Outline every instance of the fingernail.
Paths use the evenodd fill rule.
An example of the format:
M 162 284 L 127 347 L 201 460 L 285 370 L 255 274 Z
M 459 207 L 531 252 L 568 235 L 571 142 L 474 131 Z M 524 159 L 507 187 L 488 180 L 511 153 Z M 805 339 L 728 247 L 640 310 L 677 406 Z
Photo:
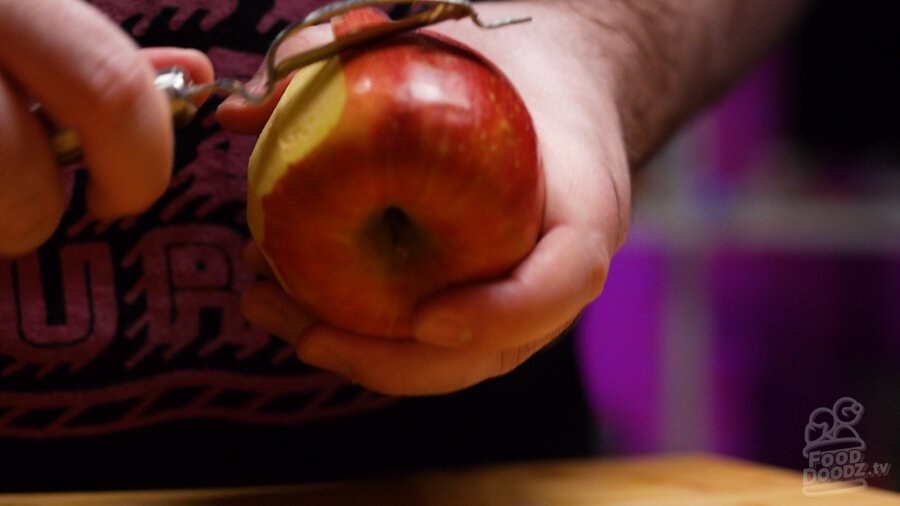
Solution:
M 245 83 L 245 89 L 253 94 L 257 94 L 264 91 L 265 87 L 266 79 L 264 76 L 257 74 Z
M 466 344 L 472 341 L 472 334 L 470 329 L 459 321 L 453 318 L 447 317 L 438 317 L 427 320 L 423 323 L 416 334 L 417 340 L 435 345 L 451 347 L 458 347 Z
M 265 90 L 265 79 L 258 75 L 253 77 L 242 85 L 244 91 L 250 95 L 255 96 L 262 94 Z M 226 104 L 243 107 L 251 105 L 240 93 L 232 93 L 225 99 L 221 105 L 226 105 Z

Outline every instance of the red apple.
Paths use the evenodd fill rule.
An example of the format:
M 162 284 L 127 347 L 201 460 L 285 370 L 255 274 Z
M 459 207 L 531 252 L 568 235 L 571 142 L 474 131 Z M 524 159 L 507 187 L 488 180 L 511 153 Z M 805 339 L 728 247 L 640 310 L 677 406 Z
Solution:
M 442 289 L 505 276 L 533 249 L 541 229 L 544 199 L 544 184 L 533 125 L 525 105 L 508 79 L 491 63 L 471 49 L 434 33 L 414 32 L 302 69 L 291 82 L 258 140 L 249 165 L 248 221 L 253 235 L 287 293 L 315 317 L 341 329 L 372 336 L 403 338 L 411 336 L 411 315 L 417 303 Z M 380 11 L 358 10 L 333 21 L 332 30 L 337 38 L 371 24 L 389 22 Z

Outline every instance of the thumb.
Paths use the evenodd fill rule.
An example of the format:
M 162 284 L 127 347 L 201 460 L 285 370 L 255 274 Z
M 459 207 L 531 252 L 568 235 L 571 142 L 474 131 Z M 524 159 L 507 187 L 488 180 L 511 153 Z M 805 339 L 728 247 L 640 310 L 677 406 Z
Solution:
M 258 104 L 251 104 L 236 95 L 232 95 L 219 106 L 216 115 L 217 119 L 224 129 L 237 133 L 254 135 L 259 133 L 265 125 L 287 86 L 290 80 L 290 76 L 276 83 L 272 96 Z M 311 26 L 292 35 L 283 41 L 278 48 L 275 60 L 277 62 L 306 50 L 324 45 L 333 40 L 333 36 L 329 24 Z M 261 93 L 266 83 L 265 67 L 261 67 L 253 78 L 245 84 L 250 93 Z
M 238 134 L 255 135 L 260 133 L 271 115 L 291 79 L 287 78 L 277 83 L 271 96 L 262 102 L 255 104 L 251 104 L 238 95 L 231 95 L 219 106 L 216 112 L 216 119 L 224 129 Z M 265 78 L 261 71 L 244 85 L 246 90 L 253 94 L 258 94 L 263 92 L 265 84 Z

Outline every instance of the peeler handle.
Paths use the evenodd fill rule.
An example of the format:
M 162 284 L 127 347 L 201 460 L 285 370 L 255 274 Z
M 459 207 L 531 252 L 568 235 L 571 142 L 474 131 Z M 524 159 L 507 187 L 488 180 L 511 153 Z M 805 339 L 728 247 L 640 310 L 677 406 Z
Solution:
M 191 84 L 184 69 L 177 66 L 159 70 L 155 82 L 156 87 L 165 94 L 169 102 L 174 126 L 184 126 L 192 120 L 196 112 L 196 108 L 186 91 L 190 88 Z M 48 132 L 51 147 L 56 156 L 57 162 L 62 165 L 80 160 L 83 154 L 81 143 L 76 130 L 61 127 L 53 122 L 44 112 L 41 104 L 36 104 L 31 107 L 31 111 L 41 120 Z

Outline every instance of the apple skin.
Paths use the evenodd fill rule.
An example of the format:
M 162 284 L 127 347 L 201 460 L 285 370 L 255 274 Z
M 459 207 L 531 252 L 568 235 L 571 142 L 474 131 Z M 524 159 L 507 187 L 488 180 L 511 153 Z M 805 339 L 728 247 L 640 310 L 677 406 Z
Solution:
M 511 83 L 497 68 L 473 50 L 442 36 L 421 31 L 407 34 L 299 71 L 288 87 L 256 144 L 248 170 L 248 221 L 252 234 L 286 292 L 303 308 L 322 321 L 346 331 L 385 338 L 411 338 L 411 316 L 418 302 L 443 289 L 505 276 L 532 251 L 541 230 L 544 202 L 544 184 L 534 127 L 526 107 Z M 332 22 L 332 30 L 337 38 L 369 24 L 388 22 L 380 11 L 357 9 Z

